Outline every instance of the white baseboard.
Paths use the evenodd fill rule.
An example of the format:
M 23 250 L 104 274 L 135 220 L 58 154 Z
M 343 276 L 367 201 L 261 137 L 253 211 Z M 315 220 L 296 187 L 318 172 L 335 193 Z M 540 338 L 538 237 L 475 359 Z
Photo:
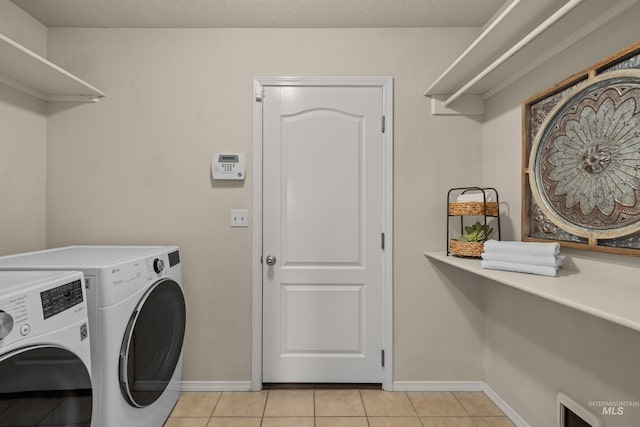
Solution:
M 251 381 L 181 381 L 179 385 L 181 391 L 252 391 L 252 385 Z
M 397 381 L 393 383 L 393 391 L 483 391 L 504 414 L 518 427 L 530 427 L 491 387 L 482 381 Z
M 395 381 L 393 384 L 393 391 L 484 391 L 484 383 L 481 381 Z
M 505 414 L 517 427 L 530 427 L 515 411 L 488 385 L 484 382 L 484 392 Z

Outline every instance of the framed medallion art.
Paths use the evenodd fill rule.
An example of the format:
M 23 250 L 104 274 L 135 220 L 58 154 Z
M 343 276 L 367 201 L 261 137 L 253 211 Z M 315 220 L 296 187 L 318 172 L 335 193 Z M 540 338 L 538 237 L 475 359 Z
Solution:
M 640 41 L 632 46 L 571 77 L 523 103 L 523 178 L 522 241 L 554 241 L 568 247 L 640 256 Z

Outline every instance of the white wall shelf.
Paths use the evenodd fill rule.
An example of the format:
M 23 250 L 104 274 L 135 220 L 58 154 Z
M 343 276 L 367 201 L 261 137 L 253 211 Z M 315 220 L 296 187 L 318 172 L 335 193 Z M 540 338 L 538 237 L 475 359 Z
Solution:
M 638 2 L 638 0 L 538 0 L 534 1 L 522 0 L 509 0 L 485 26 L 480 34 L 437 80 L 423 94 L 432 98 L 432 114 L 442 114 L 443 109 L 456 111 L 455 101 L 461 97 L 480 96 L 485 99 L 496 93 L 613 19 Z M 483 114 L 480 108 L 476 114 Z
M 589 273 L 571 265 L 567 266 L 567 261 L 556 277 L 549 277 L 530 274 L 481 269 L 480 260 L 476 259 L 447 256 L 445 252 L 424 252 L 428 258 L 438 261 L 537 296 L 635 330 L 640 332 L 640 311 L 637 306 L 640 299 L 640 283 L 637 278 L 640 271 L 638 267 L 617 265 L 615 277 L 611 274 L 605 276 L 597 271 L 611 271 L 611 264 L 601 261 L 589 260 Z
M 14 41 L 0 33 L 0 82 L 8 85 L 45 101 L 97 102 L 100 98 L 105 97 L 105 93 Z

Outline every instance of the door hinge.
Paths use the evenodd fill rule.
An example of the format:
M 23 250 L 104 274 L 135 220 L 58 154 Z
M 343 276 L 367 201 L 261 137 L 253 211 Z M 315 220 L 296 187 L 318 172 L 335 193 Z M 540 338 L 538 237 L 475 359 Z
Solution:
M 265 95 L 263 86 L 259 84 L 257 84 L 255 90 L 255 98 L 256 102 L 262 102 L 263 99 Z
M 384 367 L 385 367 L 385 351 L 383 348 L 381 351 L 381 366 Z
M 381 233 L 381 249 L 384 250 L 385 248 L 385 233 Z
M 382 116 L 381 125 L 381 129 L 382 133 L 384 133 L 386 128 L 386 119 L 384 115 Z

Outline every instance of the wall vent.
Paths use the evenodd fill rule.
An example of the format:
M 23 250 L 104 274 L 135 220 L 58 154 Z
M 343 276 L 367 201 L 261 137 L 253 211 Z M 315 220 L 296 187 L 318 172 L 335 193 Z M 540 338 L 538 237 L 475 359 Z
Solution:
M 603 427 L 597 417 L 572 399 L 563 393 L 558 393 L 558 406 L 559 410 L 558 423 L 558 427 Z

